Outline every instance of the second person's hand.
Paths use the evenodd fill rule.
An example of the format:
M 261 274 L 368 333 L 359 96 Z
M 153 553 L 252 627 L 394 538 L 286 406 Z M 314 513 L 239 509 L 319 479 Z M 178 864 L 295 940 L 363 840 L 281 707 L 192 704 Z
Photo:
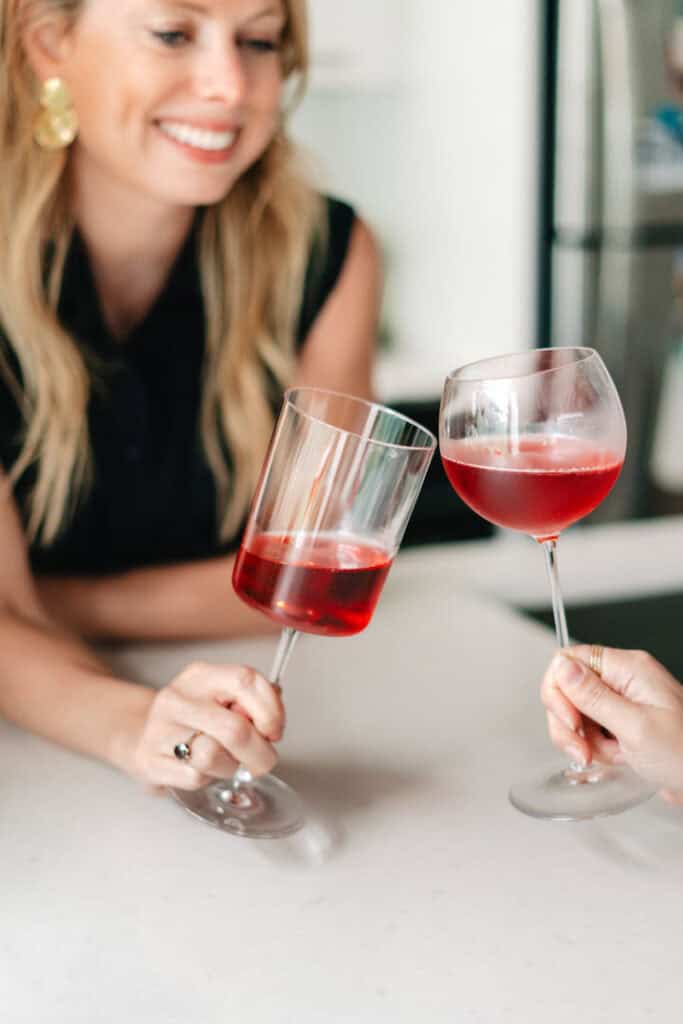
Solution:
M 603 648 L 601 677 L 589 668 L 591 647 L 579 645 L 557 653 L 545 674 L 541 689 L 542 700 L 548 713 L 549 732 L 554 743 L 571 757 L 585 764 L 592 760 L 610 764 L 627 763 L 640 775 L 662 789 L 662 795 L 672 802 L 683 802 L 683 687 L 659 662 L 646 652 Z

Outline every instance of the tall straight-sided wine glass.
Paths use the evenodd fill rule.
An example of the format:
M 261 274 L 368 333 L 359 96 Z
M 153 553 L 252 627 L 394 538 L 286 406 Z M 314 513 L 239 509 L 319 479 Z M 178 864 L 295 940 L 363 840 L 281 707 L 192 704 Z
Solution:
M 560 532 L 592 511 L 604 500 L 619 476 L 626 452 L 626 423 L 617 390 L 599 354 L 588 347 L 561 347 L 529 351 L 482 360 L 457 369 L 446 378 L 440 412 L 440 451 L 446 473 L 456 493 L 478 514 L 495 524 L 530 534 L 543 547 L 549 576 L 557 641 L 561 648 L 569 643 L 565 612 L 559 584 L 556 549 Z M 653 790 L 628 767 L 574 764 L 510 788 L 510 800 L 519 810 L 539 818 L 578 820 L 623 811 L 652 795 Z
M 368 625 L 436 448 L 436 437 L 417 423 L 386 407 L 343 394 L 312 388 L 297 388 L 286 392 L 233 570 L 233 585 L 239 597 L 283 627 L 270 678 L 278 685 L 299 631 L 338 638 L 358 633 Z M 274 838 L 292 833 L 303 824 L 303 804 L 294 790 L 271 774 L 255 779 L 241 767 L 233 779 L 217 781 L 197 792 L 173 791 L 189 811 L 225 830 L 241 836 Z

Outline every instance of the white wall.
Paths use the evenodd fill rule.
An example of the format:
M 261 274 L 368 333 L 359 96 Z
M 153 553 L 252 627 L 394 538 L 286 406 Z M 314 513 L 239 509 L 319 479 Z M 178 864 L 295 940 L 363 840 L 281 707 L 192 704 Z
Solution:
M 331 190 L 354 201 L 376 229 L 387 252 L 385 319 L 393 342 L 392 356 L 381 369 L 380 386 L 386 397 L 439 392 L 443 375 L 456 365 L 479 357 L 528 346 L 533 342 L 537 184 L 536 167 L 538 0 L 496 0 L 495 5 L 473 0 L 312 0 L 314 67 L 310 94 L 294 120 L 294 133 L 314 151 L 325 172 L 325 182 Z

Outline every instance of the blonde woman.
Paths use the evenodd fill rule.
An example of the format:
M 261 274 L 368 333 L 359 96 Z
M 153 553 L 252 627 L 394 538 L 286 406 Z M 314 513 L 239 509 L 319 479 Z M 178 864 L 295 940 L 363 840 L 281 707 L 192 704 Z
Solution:
M 303 79 L 306 68 L 305 0 L 0 0 L 0 325 L 3 335 L 0 398 L 0 448 L 6 480 L 0 503 L 0 712 L 18 724 L 86 754 L 103 758 L 149 783 L 195 788 L 243 763 L 257 775 L 272 768 L 284 718 L 278 694 L 258 672 L 238 666 L 190 666 L 158 693 L 114 676 L 76 637 L 153 639 L 228 635 L 261 626 L 230 592 L 231 558 L 285 382 L 297 381 L 368 395 L 378 307 L 378 258 L 370 232 L 348 207 L 316 195 L 301 174 L 283 128 L 284 83 Z M 176 745 L 198 732 L 190 758 L 173 756 Z M 228 709 L 235 701 L 247 715 Z

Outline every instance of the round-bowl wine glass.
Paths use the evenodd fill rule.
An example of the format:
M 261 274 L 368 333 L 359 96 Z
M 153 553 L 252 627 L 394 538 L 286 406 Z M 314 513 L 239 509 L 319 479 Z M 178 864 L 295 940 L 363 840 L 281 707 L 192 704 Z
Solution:
M 368 626 L 436 448 L 436 438 L 422 426 L 387 407 L 343 394 L 312 388 L 296 388 L 286 391 L 233 569 L 233 586 L 240 597 L 283 628 L 269 679 L 278 685 L 299 631 L 339 638 L 357 633 Z M 175 797 L 192 813 L 232 834 L 255 838 L 275 838 L 295 832 L 304 822 L 303 804 L 294 790 L 271 774 L 255 779 L 242 767 L 232 779 L 215 781 L 197 792 L 174 790 Z
M 559 533 L 591 512 L 608 494 L 619 476 L 626 453 L 626 425 L 619 395 L 599 353 L 586 347 L 558 347 L 532 350 L 482 360 L 454 370 L 445 381 L 440 412 L 440 451 L 445 471 L 456 493 L 477 513 L 494 524 L 530 534 L 544 549 L 550 584 L 558 646 L 570 644 L 559 582 L 556 552 Z M 553 770 L 510 789 L 510 801 L 520 810 L 535 817 L 562 820 L 578 820 L 622 811 L 652 796 L 653 788 L 625 766 L 572 763 L 564 770 Z

